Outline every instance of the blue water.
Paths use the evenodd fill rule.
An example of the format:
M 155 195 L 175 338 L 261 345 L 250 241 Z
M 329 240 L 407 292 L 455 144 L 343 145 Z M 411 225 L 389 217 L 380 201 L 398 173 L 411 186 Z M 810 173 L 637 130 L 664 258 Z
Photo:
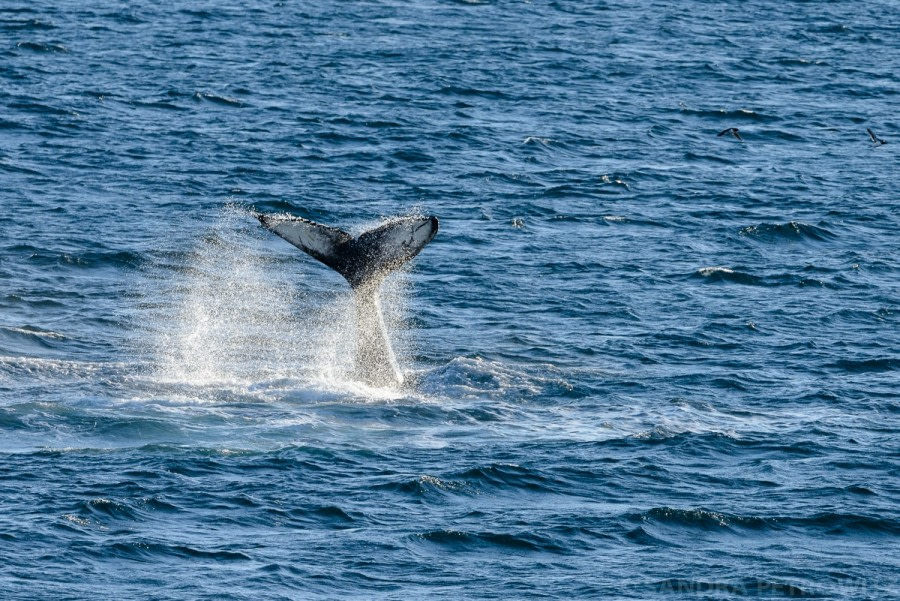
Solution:
M 897 207 L 900 14 L 894 2 L 718 2 L 432 1 L 187 3 L 7 0 L 0 5 L 0 584 L 3 599 L 723 599 L 742 598 L 899 599 L 900 577 L 900 212 Z M 442 221 L 438 237 L 383 290 L 387 321 L 409 385 L 399 390 L 370 390 L 346 377 L 352 357 L 352 307 L 341 278 L 257 225 L 249 210 L 299 215 L 357 232 L 393 215 L 434 214 Z M 743 139 L 715 135 L 737 126 Z M 889 142 L 875 147 L 866 127 Z

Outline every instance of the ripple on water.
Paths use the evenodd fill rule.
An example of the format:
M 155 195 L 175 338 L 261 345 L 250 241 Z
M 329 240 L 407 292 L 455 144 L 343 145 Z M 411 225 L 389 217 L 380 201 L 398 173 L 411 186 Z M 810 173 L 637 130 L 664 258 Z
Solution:
M 838 237 L 825 226 L 815 226 L 795 221 L 785 223 L 766 223 L 742 228 L 739 232 L 741 236 L 762 242 L 775 244 L 789 242 L 830 242 Z

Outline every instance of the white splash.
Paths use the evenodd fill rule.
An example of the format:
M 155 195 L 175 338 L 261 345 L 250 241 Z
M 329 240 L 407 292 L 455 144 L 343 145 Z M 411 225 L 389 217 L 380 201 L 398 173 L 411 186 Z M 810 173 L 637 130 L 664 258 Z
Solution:
M 302 322 L 294 317 L 293 307 L 298 297 L 298 293 L 288 287 L 286 277 L 273 277 L 274 265 L 262 252 L 259 243 L 241 223 L 247 215 L 235 209 L 228 209 L 209 232 L 205 232 L 188 258 L 184 270 L 172 281 L 163 281 L 153 325 L 157 327 L 157 374 L 163 380 L 201 385 L 217 382 L 250 382 L 261 377 L 284 377 L 288 372 L 289 357 L 297 341 L 302 339 Z
M 225 209 L 217 223 L 202 236 L 186 260 L 185 268 L 173 279 L 154 272 L 160 290 L 153 290 L 154 303 L 146 327 L 153 332 L 154 377 L 164 383 L 251 389 L 258 394 L 263 387 L 284 393 L 286 389 L 309 388 L 369 398 L 398 395 L 398 391 L 376 391 L 351 380 L 355 350 L 355 306 L 349 286 L 324 272 L 307 256 L 286 245 L 284 253 L 272 252 L 272 244 L 282 244 L 257 226 L 245 210 L 233 207 Z M 412 350 L 405 325 L 409 278 L 401 271 L 384 282 L 380 296 L 383 314 L 400 366 L 404 365 Z

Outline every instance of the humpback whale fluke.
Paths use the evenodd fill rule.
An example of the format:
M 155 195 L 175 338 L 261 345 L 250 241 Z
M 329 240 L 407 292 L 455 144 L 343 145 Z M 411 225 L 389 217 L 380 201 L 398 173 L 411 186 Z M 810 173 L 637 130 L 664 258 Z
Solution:
M 417 255 L 439 230 L 437 217 L 413 216 L 394 218 L 355 237 L 344 231 L 299 217 L 253 213 L 262 225 L 266 228 L 344 276 L 353 290 L 356 309 L 356 330 L 357 340 L 355 377 L 370 385 L 382 387 L 402 384 L 403 377 L 392 351 L 379 304 L 379 288 L 384 278 Z

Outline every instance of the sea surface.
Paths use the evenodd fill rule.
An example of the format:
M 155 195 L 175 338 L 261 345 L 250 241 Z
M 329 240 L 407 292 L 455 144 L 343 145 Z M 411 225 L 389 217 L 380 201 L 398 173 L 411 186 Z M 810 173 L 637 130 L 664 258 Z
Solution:
M 216 599 L 900 599 L 900 9 L 895 1 L 521 1 L 379 0 L 366 2 L 2 0 L 0 18 L 0 597 L 11 600 Z M 381 302 L 407 385 L 378 390 L 353 382 L 353 305 L 341 277 L 259 226 L 251 211 L 301 216 L 357 233 L 395 215 L 437 215 L 441 231 L 408 268 L 385 283 Z

